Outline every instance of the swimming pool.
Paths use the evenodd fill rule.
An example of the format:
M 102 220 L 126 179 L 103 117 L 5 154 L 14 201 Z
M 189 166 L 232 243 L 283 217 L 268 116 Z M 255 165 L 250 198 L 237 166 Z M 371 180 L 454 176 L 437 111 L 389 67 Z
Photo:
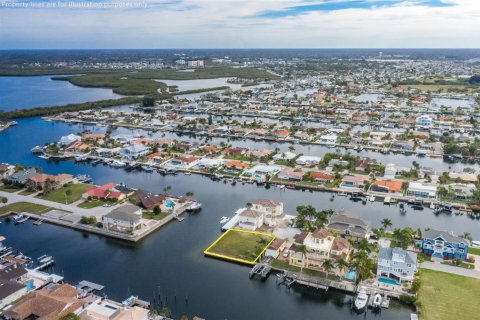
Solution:
M 356 276 L 356 272 L 353 270 L 349 270 L 345 275 L 345 279 L 350 280 L 354 280 Z
M 395 280 L 386 278 L 379 278 L 378 281 L 379 282 L 388 284 L 393 285 L 399 285 Z
M 26 285 L 27 291 L 31 291 L 31 290 L 35 289 L 34 284 L 33 286 L 33 281 L 29 281 L 25 283 Z
M 175 205 L 176 204 L 172 201 L 173 200 L 167 199 L 165 202 L 166 207 L 169 208 L 173 208 Z

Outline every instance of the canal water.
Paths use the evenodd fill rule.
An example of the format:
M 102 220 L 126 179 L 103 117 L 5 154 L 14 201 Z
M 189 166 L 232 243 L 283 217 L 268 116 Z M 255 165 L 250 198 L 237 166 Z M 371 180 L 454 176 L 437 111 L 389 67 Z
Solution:
M 84 88 L 76 86 L 67 81 L 58 81 L 50 79 L 53 76 L 36 76 L 32 77 L 26 76 L 13 77 L 5 76 L 0 76 L 0 110 L 5 111 L 9 111 L 17 109 L 28 109 L 45 106 L 56 106 L 74 103 L 82 103 L 84 102 L 118 98 L 122 96 L 113 93 L 111 89 L 95 88 Z
M 395 227 L 411 226 L 436 228 L 454 231 L 458 233 L 469 232 L 476 238 L 480 237 L 478 221 L 462 216 L 434 215 L 431 210 L 415 211 L 408 209 L 403 216 L 395 206 L 387 207 L 380 203 L 355 203 L 339 196 L 332 202 L 328 193 L 306 192 L 291 190 L 267 189 L 253 185 L 239 183 L 235 187 L 194 175 L 162 176 L 156 173 L 130 172 L 101 165 L 77 164 L 71 161 L 54 162 L 41 159 L 32 155 L 30 149 L 34 146 L 57 140 L 63 135 L 88 129 L 94 132 L 103 132 L 105 128 L 42 121 L 38 118 L 19 119 L 19 125 L 0 132 L 0 161 L 39 167 L 46 173 L 68 172 L 74 174 L 85 173 L 91 175 L 97 184 L 109 182 L 123 182 L 132 187 L 143 188 L 160 193 L 165 186 L 172 186 L 171 194 L 183 195 L 190 190 L 203 205 L 202 211 L 179 222 L 174 221 L 137 244 L 128 243 L 47 224 L 35 226 L 30 222 L 16 226 L 4 219 L 0 225 L 0 235 L 7 237 L 6 244 L 19 249 L 25 254 L 36 258 L 44 254 L 53 255 L 56 261 L 54 272 L 65 275 L 67 281 L 74 283 L 84 279 L 105 285 L 104 294 L 118 301 L 133 293 L 148 301 L 160 301 L 170 307 L 177 318 L 184 314 L 199 315 L 208 319 L 379 319 L 394 320 L 407 319 L 412 309 L 394 302 L 379 314 L 358 315 L 349 311 L 352 297 L 332 290 L 327 292 L 294 287 L 290 289 L 277 285 L 275 275 L 266 281 L 248 280 L 248 267 L 203 257 L 203 252 L 220 234 L 220 217 L 232 215 L 236 209 L 258 198 L 268 198 L 284 201 L 286 213 L 295 214 L 295 206 L 312 203 L 317 209 L 346 209 L 371 222 L 373 226 L 378 227 L 382 218 L 389 217 Z M 295 145 L 296 151 L 314 155 L 333 150 L 320 147 Z M 275 148 L 276 144 L 246 141 L 231 141 L 235 145 Z M 443 167 L 441 160 L 421 159 L 405 156 L 405 163 L 410 165 L 412 160 L 420 160 Z M 167 134 L 166 137 L 188 140 L 193 138 Z M 118 129 L 115 133 L 132 133 L 126 129 Z M 277 144 L 282 150 L 287 150 L 288 144 Z M 392 156 L 392 162 L 404 159 L 400 156 Z M 148 133 L 136 129 L 133 133 Z M 212 139 L 217 144 L 222 139 Z

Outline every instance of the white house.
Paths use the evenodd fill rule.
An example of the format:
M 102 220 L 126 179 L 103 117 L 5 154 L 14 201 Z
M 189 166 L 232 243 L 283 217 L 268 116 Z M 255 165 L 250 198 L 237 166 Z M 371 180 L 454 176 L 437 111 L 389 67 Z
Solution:
M 318 165 L 320 162 L 322 158 L 317 156 L 301 156 L 296 160 L 296 164 L 301 165 Z
M 279 201 L 272 200 L 266 199 L 260 199 L 255 201 L 252 205 L 252 209 L 262 213 L 264 217 L 264 223 L 271 227 L 276 226 L 278 222 L 284 215 L 283 210 L 283 203 Z
M 319 142 L 325 144 L 330 145 L 334 145 L 336 142 L 338 138 L 338 136 L 334 134 L 328 134 L 330 135 L 325 135 L 320 137 Z
M 70 134 L 66 136 L 62 136 L 59 141 L 59 143 L 61 146 L 68 145 L 74 142 L 82 140 L 81 139 L 81 137 L 77 135 L 73 134 Z
M 256 210 L 245 208 L 239 215 L 238 227 L 242 229 L 247 230 L 253 231 L 262 226 L 264 221 L 264 217 L 263 213 Z
M 410 182 L 407 191 L 407 195 L 412 196 L 424 198 L 432 199 L 436 198 L 437 188 L 437 186 L 433 185 L 426 184 L 419 182 Z
M 396 178 L 395 177 L 397 173 L 397 169 L 395 165 L 395 164 L 390 163 L 385 166 L 384 176 L 384 180 L 385 179 L 389 180 L 388 179 L 392 180 Z
M 288 152 L 280 152 L 273 156 L 273 160 L 276 161 L 285 160 L 289 160 L 294 159 L 297 155 L 291 152 L 287 151 Z
M 149 148 L 148 148 L 142 144 L 133 144 L 123 148 L 120 153 L 121 153 L 122 157 L 132 160 L 136 159 L 141 156 L 146 155 L 150 152 Z
M 422 127 L 432 127 L 433 123 L 433 122 L 432 118 L 428 115 L 420 115 L 416 120 L 416 125 Z
M 125 205 L 114 209 L 103 217 L 102 221 L 104 230 L 105 229 L 123 232 L 132 232 L 141 228 L 141 223 L 142 211 L 139 207 L 132 205 Z
M 377 277 L 382 278 L 386 278 L 394 280 L 399 283 L 413 281 L 414 276 L 417 268 L 417 255 L 416 253 L 399 248 L 385 248 L 381 247 L 378 254 L 377 273 Z

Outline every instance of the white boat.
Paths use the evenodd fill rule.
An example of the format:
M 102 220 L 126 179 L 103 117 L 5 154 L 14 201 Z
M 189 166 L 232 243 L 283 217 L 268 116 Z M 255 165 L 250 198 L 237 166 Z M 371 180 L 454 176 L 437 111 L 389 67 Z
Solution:
M 143 170 L 147 172 L 153 172 L 154 169 L 152 169 L 154 168 L 148 165 L 143 165 L 141 166 L 142 170 Z
M 285 185 L 278 185 L 279 190 L 280 189 L 284 189 L 285 187 Z
M 372 202 L 376 201 L 375 200 L 375 196 L 373 195 L 372 195 L 369 197 L 369 201 Z
M 360 288 L 357 294 L 354 304 L 356 309 L 360 311 L 366 307 L 368 300 L 368 295 L 366 291 L 365 287 L 360 287 Z
M 347 193 L 343 191 L 339 193 L 338 192 L 338 196 L 347 196 Z
M 115 160 L 111 162 L 110 165 L 114 167 L 122 167 L 126 166 L 126 163 L 118 160 Z
M 228 217 L 223 216 L 220 221 L 220 225 L 221 223 L 222 225 L 226 223 L 231 219 Z
M 375 294 L 373 302 L 373 307 L 378 308 L 381 306 L 383 298 L 382 300 L 382 298 L 381 294 L 377 293 L 378 294 Z
M 190 175 L 193 174 L 189 171 L 186 171 L 185 170 L 184 175 Z
M 36 146 L 30 150 L 32 151 L 30 152 L 35 153 L 43 153 L 43 148 L 39 146 Z
M 39 158 L 46 159 L 46 160 L 50 159 L 50 156 L 48 155 L 40 155 Z
M 198 202 L 193 202 L 190 206 L 186 208 L 186 210 L 191 212 L 194 211 L 200 210 L 202 208 L 202 204 Z

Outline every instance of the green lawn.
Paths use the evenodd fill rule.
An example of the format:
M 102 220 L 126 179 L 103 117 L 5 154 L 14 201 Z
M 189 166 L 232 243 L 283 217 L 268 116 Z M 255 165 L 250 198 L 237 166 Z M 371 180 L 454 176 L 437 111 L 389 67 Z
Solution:
M 480 255 L 480 248 L 475 248 L 469 247 L 468 250 L 468 254 L 479 255 Z
M 97 207 L 102 206 L 105 204 L 111 205 L 112 206 L 116 204 L 115 202 L 100 200 L 97 200 L 93 201 L 86 201 L 79 204 L 78 207 L 86 209 L 94 208 Z
M 18 194 L 25 196 L 27 196 L 35 193 L 38 191 L 31 191 L 25 190 L 21 192 Z
M 309 269 L 307 268 L 303 268 L 303 270 L 299 267 L 290 265 L 287 261 L 280 260 L 276 259 L 274 259 L 271 264 L 273 268 L 275 268 L 292 272 L 301 273 L 312 276 L 316 276 L 318 277 L 325 278 L 326 277 L 326 273 L 321 271 Z M 338 281 L 339 277 L 331 273 L 328 276 L 329 279 Z
M 86 191 L 94 186 L 87 184 L 79 184 L 69 184 L 65 187 L 62 187 L 56 190 L 52 191 L 47 195 L 40 196 L 39 198 L 46 200 L 52 201 L 65 204 L 66 203 L 70 204 L 77 201 L 81 198 L 82 194 L 86 192 Z M 66 198 L 66 191 L 71 189 L 72 194 Z
M 204 253 L 223 257 L 227 259 L 253 263 L 259 255 L 269 244 L 274 239 L 273 235 L 244 232 L 232 229 L 225 233 L 212 245 Z
M 0 215 L 4 215 L 13 212 L 19 213 L 23 212 L 38 213 L 43 213 L 48 211 L 52 209 L 50 208 L 42 205 L 26 202 L 16 202 L 18 203 L 14 203 L 8 204 L 4 206 L 0 206 Z
M 155 220 L 161 220 L 169 215 L 171 213 L 164 211 L 166 212 L 161 212 L 157 215 L 153 214 L 153 212 L 151 211 L 143 211 L 142 216 L 142 218 L 146 219 Z
M 480 312 L 480 306 L 477 299 L 480 295 L 480 280 L 442 272 L 425 269 L 421 269 L 421 287 L 419 293 L 419 299 L 421 303 L 420 310 L 420 317 L 424 320 L 448 320 L 452 319 L 459 320 L 464 320 L 477 319 Z
M 8 192 L 9 193 L 13 193 L 18 191 L 22 189 L 22 188 L 15 187 L 9 186 L 7 186 L 3 185 L 5 186 L 0 186 L 0 191 Z

